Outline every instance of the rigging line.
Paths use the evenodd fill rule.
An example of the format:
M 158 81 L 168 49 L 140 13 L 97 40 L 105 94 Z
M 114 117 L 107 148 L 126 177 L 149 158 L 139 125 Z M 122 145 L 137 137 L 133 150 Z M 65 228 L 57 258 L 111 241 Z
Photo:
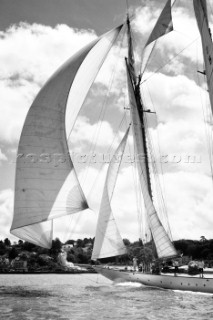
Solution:
M 211 3 L 211 1 L 208 1 L 208 3 L 212 16 L 213 14 L 213 9 Z
M 106 113 L 107 105 L 113 82 L 114 81 L 115 71 L 117 64 L 117 59 L 114 64 L 114 65 L 111 77 L 109 84 L 108 90 L 102 105 L 101 111 L 99 115 L 99 119 L 98 120 L 99 124 L 96 128 L 96 130 L 93 136 L 89 152 L 89 154 L 93 154 L 96 147 L 97 142 L 100 130 L 101 130 L 102 124 L 103 119 Z M 123 36 L 120 42 L 121 43 L 118 48 L 119 49 L 118 53 L 118 57 L 122 56 L 121 55 L 121 50 L 123 47 L 125 33 L 124 31 Z M 86 166 L 86 170 L 82 184 L 83 185 L 84 185 L 88 174 L 89 168 L 89 164 L 91 164 L 91 160 L 90 160 L 87 167 Z
M 161 38 L 157 38 L 154 42 L 149 43 L 148 46 L 145 44 L 144 48 L 143 46 L 141 57 L 142 56 L 140 67 L 140 75 L 142 71 L 143 61 L 144 56 L 146 49 L 147 48 L 151 45 L 152 45 L 151 51 L 149 52 L 146 63 L 143 69 L 143 73 L 141 74 L 144 74 L 145 70 L 146 69 L 149 62 L 152 54 L 158 42 L 158 40 Z M 174 0 L 172 4 L 171 2 L 171 8 L 173 7 L 176 1 L 177 0 Z M 157 21 L 156 22 L 157 24 Z
M 135 190 L 136 202 L 137 209 L 138 215 L 138 222 L 139 232 L 139 236 L 142 236 L 142 222 L 140 218 L 140 214 L 142 218 L 142 216 L 141 211 L 140 200 L 140 195 L 139 190 L 140 190 L 138 186 L 136 172 L 136 167 L 135 158 L 133 162 L 131 160 L 130 164 L 132 170 L 133 184 Z M 131 148 L 130 143 L 128 138 L 127 140 L 127 148 L 129 149 L 130 159 L 131 159 Z M 127 113 L 126 111 L 125 118 L 126 126 L 128 126 L 127 121 Z M 126 81 L 126 85 L 127 87 L 127 83 Z M 134 152 L 133 150 L 133 154 L 134 156 Z
M 209 159 L 211 172 L 212 178 L 213 176 L 213 165 L 212 160 L 213 156 L 212 143 L 212 112 L 208 107 L 207 100 L 205 104 L 203 104 L 203 101 L 201 93 L 201 86 L 200 79 L 198 73 L 197 74 L 197 79 L 199 86 L 200 90 L 199 90 L 202 108 L 203 113 L 204 125 L 206 135 L 207 139 L 207 148 L 209 156 Z M 199 70 L 198 59 L 198 46 L 197 49 L 197 70 Z M 204 81 L 206 84 L 206 78 L 204 75 Z M 205 69 L 205 66 L 203 66 L 203 69 Z M 206 109 L 205 107 L 206 105 Z M 203 63 L 204 65 L 204 62 Z M 213 183 L 213 180 L 212 181 Z
M 133 149 L 134 147 L 133 156 L 133 162 L 131 162 L 132 173 L 133 181 L 133 185 L 135 190 L 136 202 L 137 211 L 138 221 L 138 226 L 139 236 L 142 237 L 142 216 L 142 207 L 141 203 L 142 201 L 140 189 L 139 178 L 137 178 L 137 164 L 135 158 L 135 152 L 136 148 L 134 143 Z M 130 154 L 131 154 L 131 151 L 130 144 L 128 141 L 128 146 Z
M 136 163 L 134 163 L 135 169 L 134 171 L 136 183 L 137 183 L 137 189 L 136 193 L 138 213 L 139 231 L 139 237 L 142 239 L 146 231 L 145 232 L 146 227 L 145 218 L 145 212 L 143 212 L 142 208 L 142 204 L 143 202 L 141 192 L 139 191 L 140 189 L 140 184 L 139 179 L 136 174 Z M 144 231 L 143 233 L 142 228 L 143 226 Z M 144 209 L 144 205 L 143 203 L 143 207 Z
M 155 198 L 159 201 L 157 202 L 158 206 L 158 210 L 162 212 L 161 213 L 163 220 L 167 227 L 167 231 L 169 232 L 171 238 L 171 232 L 168 218 L 167 211 L 165 203 L 162 192 L 161 185 L 159 178 L 159 174 L 156 163 L 154 154 L 155 150 L 153 140 L 152 142 L 152 138 L 148 130 L 147 129 L 147 133 L 149 145 L 149 152 L 151 159 L 151 165 L 155 179 L 154 180 L 155 184 L 152 186 L 156 188 L 155 191 Z M 145 119 L 146 123 L 147 125 L 147 119 Z
M 211 110 L 209 113 L 209 107 L 208 109 L 207 103 L 203 103 L 203 99 L 202 99 L 200 78 L 197 72 L 197 79 L 199 87 L 199 91 L 202 108 L 202 111 L 204 123 L 204 129 L 207 140 L 206 144 L 209 157 L 210 166 L 211 174 L 212 178 L 213 178 L 213 166 L 212 160 L 213 156 L 212 143 L 212 132 L 211 123 L 212 119 L 211 114 Z M 197 59 L 197 69 L 199 69 L 198 58 Z M 206 84 L 206 81 L 205 77 L 204 75 L 204 80 Z M 211 118 L 208 120 L 209 116 Z M 212 182 L 213 184 L 213 179 L 212 180 L 211 178 Z M 198 56 L 198 53 L 197 54 Z
M 147 59 L 146 63 L 143 69 L 143 74 L 142 71 L 143 62 L 145 51 L 145 49 L 149 46 L 145 46 L 142 50 L 142 54 L 141 55 L 142 57 L 140 65 L 140 75 L 142 72 L 142 76 L 143 75 L 145 71 L 150 60 L 152 54 L 156 46 L 157 42 L 157 39 L 154 43 L 150 43 L 151 46 L 152 44 L 152 47 Z
M 138 227 L 139 237 L 143 238 L 142 237 L 142 209 L 140 204 L 141 200 L 141 193 L 138 191 L 140 190 L 139 183 L 137 179 L 136 170 L 137 170 L 136 167 L 135 158 L 132 165 L 132 160 L 130 165 L 132 170 L 133 186 L 134 186 L 136 199 L 136 204 L 138 216 Z M 129 139 L 127 139 L 127 148 L 129 149 L 130 159 L 131 161 L 131 149 Z M 126 126 L 128 126 L 127 121 L 127 113 L 126 111 L 125 118 Z M 126 88 L 127 86 L 127 81 L 126 83 Z M 133 151 L 133 156 L 134 154 L 134 150 Z M 127 89 L 126 92 L 127 94 Z M 132 134 L 133 136 L 133 131 Z M 134 148 L 134 146 L 132 147 Z
M 175 4 L 177 0 L 174 0 L 171 6 L 173 7 Z
M 118 127 L 118 132 L 115 134 L 111 144 L 108 148 L 106 153 L 109 154 L 110 154 L 110 153 L 112 149 L 112 147 L 116 138 L 119 134 L 119 131 L 122 126 L 125 119 L 125 113 Z M 96 177 L 91 187 L 89 192 L 88 193 L 87 199 L 91 199 L 90 198 L 92 194 L 92 191 L 98 179 L 100 173 L 103 168 L 103 167 L 105 163 L 103 158 L 103 163 L 101 165 L 99 169 L 99 171 L 96 175 Z
M 160 172 L 162 177 L 161 182 L 158 176 L 159 173 L 157 169 L 157 165 L 155 165 L 156 167 L 156 172 L 159 185 L 159 188 L 160 194 L 162 198 L 162 206 L 165 211 L 164 212 L 165 216 L 167 221 L 169 221 L 168 216 L 168 211 L 165 199 L 164 198 L 163 193 L 166 197 L 166 192 L 164 179 L 163 170 L 163 166 L 161 161 L 159 158 L 160 164 Z M 155 106 L 154 108 L 154 103 L 152 98 L 148 84 L 146 82 L 146 86 L 147 90 L 148 91 L 152 106 L 153 106 L 153 109 L 156 113 Z M 160 139 L 160 135 L 158 134 L 157 135 L 157 143 L 159 154 L 160 156 L 161 154 Z M 170 224 L 168 224 L 168 228 L 170 233 L 171 238 L 172 238 L 171 227 L 170 229 Z M 148 131 L 151 141 L 149 142 L 152 142 L 152 138 Z M 157 122 L 158 124 L 158 119 L 157 112 L 156 115 Z M 158 132 L 158 125 L 156 128 L 157 132 Z M 152 145 L 154 145 L 153 142 Z M 152 149 L 155 150 L 155 149 L 156 148 Z M 147 122 L 147 117 L 146 120 Z M 162 184 L 162 189 L 161 187 Z
M 129 11 L 129 4 L 128 0 L 126 0 L 126 2 L 127 14 Z
M 178 57 L 181 53 L 187 49 L 195 42 L 200 38 L 198 36 L 196 39 L 192 41 L 189 45 L 176 54 L 175 56 L 168 60 L 168 62 L 167 62 L 163 65 L 158 68 L 149 76 L 140 83 L 140 86 L 145 82 L 149 80 L 152 77 L 159 71 L 169 64 L 172 61 Z
M 168 226 L 169 231 L 170 231 L 170 227 L 168 223 L 168 220 L 167 211 L 162 191 L 161 186 L 160 180 L 158 174 L 159 174 L 157 166 L 155 159 L 158 158 L 154 155 L 155 153 L 155 149 L 151 134 L 150 134 L 149 130 L 147 130 L 148 141 L 149 145 L 149 152 L 151 159 L 151 167 L 153 171 L 153 173 L 155 177 L 154 182 L 155 180 L 155 186 L 157 194 L 156 194 L 158 201 L 158 205 L 160 205 L 159 209 L 162 211 L 164 220 L 166 219 L 166 223 Z M 146 115 L 145 116 L 145 124 L 148 129 L 148 127 L 148 121 Z M 157 138 L 158 146 L 159 148 L 159 141 Z M 161 172 L 162 174 L 162 169 Z
M 75 217 L 77 217 L 75 221 L 74 220 L 74 224 L 73 221 L 74 219 L 74 214 L 73 214 L 67 216 L 71 218 L 69 224 L 67 224 L 67 238 L 68 240 L 71 236 L 71 235 L 75 234 L 76 229 L 79 224 L 81 217 L 82 219 L 82 213 L 83 215 L 84 211 L 80 211 L 79 213 L 78 211 L 78 215 L 75 215 Z M 73 227 L 71 224 L 73 223 Z
M 131 164 L 132 169 L 133 179 L 133 183 L 135 191 L 136 201 L 137 211 L 138 223 L 138 227 L 139 237 L 143 236 L 142 235 L 142 207 L 140 201 L 140 192 L 139 183 L 138 181 L 136 171 L 137 173 L 137 165 L 135 159 L 135 150 L 134 153 L 134 160 L 132 166 Z M 136 149 L 134 144 L 134 150 Z

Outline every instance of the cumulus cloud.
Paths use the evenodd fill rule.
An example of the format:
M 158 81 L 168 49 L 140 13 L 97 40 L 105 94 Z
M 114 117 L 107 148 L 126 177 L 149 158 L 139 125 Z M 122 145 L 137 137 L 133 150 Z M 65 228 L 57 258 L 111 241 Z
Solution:
M 6 155 L 3 153 L 2 152 L 0 147 L 0 166 L 2 161 L 6 161 L 7 159 Z
M 212 194 L 213 190 L 212 185 L 212 178 L 199 173 L 177 172 L 179 173 L 169 173 L 165 174 L 164 178 L 166 189 L 166 193 L 168 213 L 170 220 L 171 228 L 175 239 L 182 238 L 186 238 L 199 239 L 203 232 L 207 238 L 212 238 L 212 225 L 213 221 L 212 214 L 212 205 L 213 207 Z
M 58 67 L 67 59 L 84 45 L 93 40 L 96 36 L 92 31 L 78 30 L 72 29 L 65 25 L 59 25 L 54 28 L 37 24 L 30 25 L 26 23 L 20 23 L 20 25 L 12 26 L 4 32 L 1 32 L 0 43 L 0 65 L 1 73 L 0 80 L 1 108 L 2 116 L 0 122 L 0 140 L 9 143 L 17 143 L 26 114 L 35 96 L 43 84 Z M 4 125 L 7 122 L 7 126 Z
M 79 117 L 73 130 L 70 137 L 70 141 L 74 144 L 78 144 L 78 147 L 77 147 L 79 151 L 83 149 L 83 144 L 90 145 L 93 143 L 96 147 L 103 148 L 106 150 L 111 146 L 112 142 L 113 141 L 114 141 L 114 145 L 117 145 L 119 140 L 119 134 L 114 132 L 112 127 L 109 123 L 109 122 L 104 121 L 100 121 L 93 124 L 90 123 L 88 118 L 84 117 Z M 79 145 L 79 141 L 81 142 L 82 148 Z
M 181 2 L 179 7 L 175 6 L 173 11 L 174 27 L 175 31 L 159 40 L 145 76 L 146 80 L 141 87 L 145 104 L 148 109 L 156 110 L 157 114 L 147 114 L 150 135 L 156 149 L 160 146 L 155 142 L 159 140 L 162 154 L 183 155 L 200 155 L 207 157 L 207 152 L 204 122 L 201 105 L 206 99 L 206 87 L 202 78 L 200 89 L 196 81 L 197 63 L 201 66 L 202 58 L 201 49 L 197 50 L 197 46 L 200 42 L 197 27 L 188 4 Z M 26 114 L 35 96 L 48 77 L 68 58 L 80 48 L 85 45 L 96 37 L 94 31 L 76 30 L 64 25 L 59 25 L 53 28 L 36 24 L 31 25 L 22 23 L 0 33 L 0 86 L 1 102 L 0 141 L 4 146 L 4 154 L 0 152 L 0 160 L 2 165 L 8 154 L 5 149 L 11 150 L 16 148 Z M 109 56 L 98 77 L 85 104 L 87 111 L 82 111 L 73 131 L 69 142 L 75 152 L 89 152 L 92 140 L 98 152 L 107 151 L 114 140 L 114 148 L 119 144 L 124 128 L 119 128 L 123 108 L 128 106 L 126 87 L 126 77 L 124 68 L 125 44 L 123 48 L 116 47 Z M 212 222 L 211 215 L 212 199 L 211 195 L 212 189 L 209 176 L 208 164 L 199 163 L 195 166 L 182 163 L 163 164 L 163 173 L 168 211 L 174 237 L 200 238 L 199 228 L 206 237 L 211 237 L 209 226 Z M 121 228 L 122 236 L 131 238 L 133 234 L 139 236 L 137 199 L 135 195 L 135 186 L 134 177 L 131 166 L 126 164 L 120 172 L 112 204 L 114 213 Z M 89 199 L 91 208 L 98 212 L 107 165 L 103 165 L 93 162 L 87 173 L 84 164 L 77 164 L 77 170 L 85 192 Z M 153 1 L 150 8 L 150 1 L 140 9 L 135 10 L 137 14 L 133 27 L 135 33 L 134 42 L 137 46 L 136 60 L 139 64 L 142 48 L 160 12 L 160 4 Z M 90 212 L 72 216 L 70 222 L 77 235 L 94 234 L 97 216 Z M 3 190 L 0 194 L 0 214 L 2 225 L 1 234 L 6 236 L 11 221 L 13 196 L 12 190 Z M 108 108 L 101 120 L 99 112 L 105 102 L 105 94 L 108 95 Z M 58 232 L 62 237 L 63 231 L 63 224 L 58 226 Z M 120 54 L 120 63 L 115 55 Z M 181 230 L 181 234 L 176 233 L 176 229 Z M 90 193 L 91 186 L 94 192 Z
M 13 201 L 14 193 L 12 189 L 6 189 L 1 191 L 0 192 L 0 237 L 3 238 L 10 236 L 8 237 L 15 239 L 13 236 L 11 236 L 9 231 L 11 226 L 12 220 L 13 205 Z

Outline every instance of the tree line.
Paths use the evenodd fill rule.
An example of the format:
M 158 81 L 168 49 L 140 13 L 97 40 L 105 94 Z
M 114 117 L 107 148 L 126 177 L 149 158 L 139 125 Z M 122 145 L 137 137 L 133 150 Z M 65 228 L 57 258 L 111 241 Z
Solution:
M 69 240 L 65 243 L 63 243 L 57 238 L 53 240 L 51 249 L 45 249 L 25 241 L 20 240 L 16 243 L 13 243 L 7 238 L 0 241 L 0 261 L 6 258 L 10 261 L 17 259 L 27 260 L 29 267 L 32 271 L 44 268 L 55 269 L 60 268 L 57 261 L 58 254 L 61 250 L 63 245 L 67 245 L 67 260 L 76 264 L 89 264 L 94 263 L 91 261 L 92 249 L 95 238 L 87 238 L 75 240 Z M 213 239 L 208 240 L 203 236 L 198 240 L 189 240 L 183 239 L 174 241 L 174 246 L 180 255 L 187 256 L 194 260 L 203 260 L 208 261 L 211 265 L 213 262 Z M 127 239 L 122 239 L 127 248 L 127 254 L 117 257 L 106 258 L 101 260 L 102 263 L 131 264 L 133 257 L 137 257 L 138 261 L 152 262 L 156 256 L 155 248 L 152 242 L 143 244 L 142 240 L 131 242 Z

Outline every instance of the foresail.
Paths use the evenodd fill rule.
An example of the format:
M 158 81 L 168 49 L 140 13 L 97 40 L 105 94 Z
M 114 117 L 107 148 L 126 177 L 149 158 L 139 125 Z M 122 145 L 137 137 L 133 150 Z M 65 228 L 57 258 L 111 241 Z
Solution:
M 194 7 L 194 9 L 198 26 L 200 32 L 202 43 L 204 60 L 205 62 L 205 75 L 206 73 L 208 87 L 212 113 L 213 115 L 213 61 L 213 48 L 211 32 L 209 27 L 208 24 L 207 9 L 205 0 L 195 0 L 193 1 Z
M 70 89 L 73 99 L 70 106 L 72 117 L 68 119 L 73 124 L 78 113 L 91 85 L 95 78 L 107 54 L 118 36 L 121 26 L 120 26 L 97 39 L 78 52 L 70 59 L 51 77 L 38 94 L 33 103 L 27 115 L 22 132 L 19 144 L 16 166 L 15 198 L 14 205 L 14 215 L 11 230 L 12 233 L 22 239 L 47 248 L 51 247 L 52 242 L 53 224 L 51 220 L 86 209 L 88 206 L 77 177 L 71 160 L 67 143 L 65 120 L 67 101 Z M 82 78 L 79 85 L 76 84 L 76 79 L 80 74 Z M 79 99 L 76 98 L 77 94 L 81 96 Z M 90 75 L 86 74 L 90 71 Z
M 115 256 L 120 255 L 127 253 L 126 248 L 121 237 L 114 218 L 110 203 L 114 190 L 116 182 L 119 169 L 126 144 L 127 139 L 129 131 L 129 127 L 126 133 L 116 151 L 109 165 L 101 202 L 98 220 L 96 230 L 95 241 L 92 256 L 92 260 L 96 260 L 102 258 Z M 118 161 L 118 157 L 120 157 L 120 161 Z
M 132 120 L 132 127 L 133 133 L 136 149 L 136 154 L 135 158 L 137 162 L 138 171 L 139 175 L 141 189 L 143 196 L 148 222 L 155 244 L 157 252 L 159 258 L 170 257 L 176 256 L 177 253 L 159 218 L 152 201 L 148 186 L 148 175 L 146 171 L 146 167 L 144 162 L 143 155 L 145 154 L 144 150 L 144 146 L 142 136 L 141 123 L 140 118 L 138 113 L 137 104 L 135 96 L 133 84 L 130 72 L 127 63 L 127 76 L 129 96 L 130 104 L 130 108 Z
M 141 73 L 143 74 L 144 71 L 147 65 L 148 61 L 156 43 L 156 40 L 173 30 L 173 26 L 171 10 L 171 0 L 168 0 L 159 17 L 147 41 L 144 48 L 143 56 Z

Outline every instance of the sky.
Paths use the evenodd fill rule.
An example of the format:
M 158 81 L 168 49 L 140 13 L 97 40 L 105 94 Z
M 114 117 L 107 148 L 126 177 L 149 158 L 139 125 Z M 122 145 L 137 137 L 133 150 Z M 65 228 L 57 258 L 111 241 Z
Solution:
M 203 69 L 203 63 L 199 35 L 191 4 L 182 0 L 177 0 L 172 12 L 173 16 L 174 31 L 159 40 L 147 68 L 141 90 L 146 107 L 156 112 L 147 116 L 149 134 L 156 153 L 160 150 L 161 156 L 157 156 L 157 166 L 160 171 L 157 185 L 152 184 L 154 196 L 159 194 L 159 184 L 161 187 L 173 238 L 200 239 L 201 235 L 212 239 L 213 214 L 213 186 L 208 151 L 208 137 L 211 133 L 211 117 L 209 111 L 209 101 L 204 77 L 196 72 Z M 61 64 L 78 50 L 98 36 L 122 23 L 126 15 L 126 0 L 15 0 L 0 0 L 0 94 L 1 98 L 0 109 L 1 113 L 0 122 L 0 239 L 8 237 L 12 240 L 17 241 L 9 232 L 12 221 L 15 173 L 15 160 L 19 138 L 27 112 L 34 98 L 44 83 Z M 128 123 L 129 115 L 126 88 L 126 79 L 123 68 L 125 45 L 119 50 L 118 46 L 110 53 L 87 98 L 69 140 L 69 145 L 73 153 L 88 154 L 92 150 L 98 154 L 105 154 L 113 143 L 114 150 L 119 143 L 127 125 L 124 120 L 120 127 L 121 120 L 125 114 Z M 60 225 L 56 233 L 62 241 L 71 238 L 94 237 L 101 192 L 106 171 L 106 165 L 102 165 L 99 161 L 93 162 L 88 170 L 84 163 L 74 162 L 80 181 L 93 211 L 83 213 Z M 112 204 L 113 211 L 123 238 L 137 239 L 141 236 L 138 224 L 138 203 L 142 200 L 135 195 L 136 185 L 133 166 L 125 162 L 120 171 Z M 139 67 L 142 49 L 166 1 L 153 1 L 129 0 L 134 36 L 134 45 L 136 49 L 136 62 Z M 162 205 L 160 197 L 156 196 L 155 204 L 160 213 Z M 129 136 L 128 148 L 132 148 L 132 135 Z M 212 21 L 212 10 L 209 6 L 210 22 Z M 122 60 L 118 63 L 117 56 L 118 52 Z M 95 136 L 100 130 L 100 138 Z

